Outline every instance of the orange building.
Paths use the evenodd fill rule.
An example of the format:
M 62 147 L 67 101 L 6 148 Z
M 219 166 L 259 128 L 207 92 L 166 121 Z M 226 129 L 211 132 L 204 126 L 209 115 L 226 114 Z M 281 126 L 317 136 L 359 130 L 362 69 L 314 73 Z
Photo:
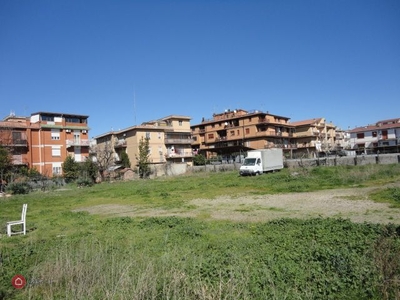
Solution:
M 0 121 L 0 144 L 8 149 L 12 155 L 12 160 L 14 165 L 24 165 L 30 168 L 35 168 L 42 174 L 48 176 L 62 175 L 62 164 L 65 160 L 67 156 L 72 156 L 78 162 L 82 162 L 88 157 L 89 153 L 88 116 L 82 115 L 60 113 L 42 112 L 32 113 L 30 117 L 18 117 L 13 114 L 11 114 L 2 121 Z
M 241 109 L 227 110 L 222 113 L 214 114 L 212 119 L 203 119 L 201 123 L 191 126 L 193 140 L 192 147 L 196 152 L 205 154 L 206 158 L 212 158 L 218 155 L 228 160 L 249 150 L 268 148 L 282 148 L 286 151 L 290 151 L 295 146 L 294 137 L 295 127 L 289 123 L 290 118 L 256 110 L 257 111 L 248 111 Z

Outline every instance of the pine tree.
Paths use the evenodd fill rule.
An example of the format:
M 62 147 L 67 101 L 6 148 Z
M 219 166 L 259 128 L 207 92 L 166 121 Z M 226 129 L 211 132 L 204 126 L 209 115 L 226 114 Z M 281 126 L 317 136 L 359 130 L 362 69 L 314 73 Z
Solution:
M 72 156 L 67 156 L 67 157 L 62 165 L 63 173 L 63 175 L 67 182 L 73 181 L 78 178 L 79 174 L 79 165 Z

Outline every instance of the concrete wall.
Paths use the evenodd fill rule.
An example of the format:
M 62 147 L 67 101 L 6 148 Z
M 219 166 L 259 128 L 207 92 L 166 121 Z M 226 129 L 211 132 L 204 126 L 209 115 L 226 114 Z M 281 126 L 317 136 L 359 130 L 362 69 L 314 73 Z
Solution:
M 333 157 L 310 159 L 289 159 L 285 160 L 285 167 L 292 168 L 303 167 L 326 166 L 336 166 L 343 165 L 353 166 L 357 165 L 380 164 L 393 164 L 400 163 L 400 156 L 399 152 L 394 154 L 367 155 L 350 156 L 338 157 Z

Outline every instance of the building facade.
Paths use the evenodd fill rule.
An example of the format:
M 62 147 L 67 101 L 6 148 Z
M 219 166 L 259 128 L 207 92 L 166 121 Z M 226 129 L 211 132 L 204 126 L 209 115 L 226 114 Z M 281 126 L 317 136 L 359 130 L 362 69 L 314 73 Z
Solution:
M 294 126 L 289 123 L 290 118 L 282 116 L 275 115 L 268 112 L 257 111 L 247 111 L 240 108 L 235 110 L 227 110 L 222 113 L 214 114 L 212 119 L 203 119 L 201 123 L 191 126 L 193 141 L 192 146 L 195 152 L 204 154 L 207 158 L 220 157 L 224 160 L 230 161 L 242 156 L 248 150 L 278 147 L 288 151 L 294 147 Z
M 400 117 L 395 119 L 382 120 L 370 125 L 356 128 L 349 130 L 350 138 L 350 148 L 360 154 L 390 153 L 399 152 L 400 148 Z
M 65 160 L 67 156 L 72 156 L 78 162 L 82 162 L 88 157 L 89 151 L 89 137 L 88 116 L 84 115 L 44 112 L 37 112 L 28 117 L 18 117 L 12 114 L 0 122 L 0 144 L 8 148 L 12 156 L 13 164 L 23 166 L 30 168 L 34 168 L 42 174 L 48 176 L 56 176 L 62 174 L 62 164 Z
M 130 127 L 122 130 L 109 132 L 95 137 L 95 144 L 93 151 L 99 163 L 107 167 L 119 165 L 121 158 L 121 153 L 124 152 L 128 155 L 132 167 L 137 166 L 137 158 L 139 155 L 139 144 L 142 139 L 148 139 L 149 143 L 149 162 L 152 164 L 183 163 L 192 164 L 193 155 L 191 147 L 192 140 L 190 130 L 190 122 L 191 118 L 186 116 L 171 115 L 160 119 L 146 122 L 139 125 Z
M 325 153 L 334 150 L 342 149 L 341 141 L 343 137 L 339 132 L 336 132 L 336 126 L 331 123 L 326 122 L 325 118 L 315 118 L 290 123 L 295 127 L 295 150 L 296 156 L 310 157 L 314 157 L 321 153 Z

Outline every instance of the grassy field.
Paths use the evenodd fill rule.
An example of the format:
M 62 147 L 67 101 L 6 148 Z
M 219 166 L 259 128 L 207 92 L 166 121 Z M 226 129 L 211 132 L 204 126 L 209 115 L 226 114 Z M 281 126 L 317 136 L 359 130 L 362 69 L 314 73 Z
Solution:
M 115 205 L 147 207 L 151 210 L 191 210 L 190 201 L 194 199 L 215 199 L 221 196 L 237 197 L 284 193 L 298 193 L 339 188 L 378 187 L 368 196 L 372 200 L 387 203 L 394 211 L 400 208 L 400 188 L 397 184 L 400 180 L 400 165 L 371 165 L 367 166 L 300 169 L 295 172 L 286 170 L 257 177 L 239 177 L 237 172 L 215 173 L 200 173 L 184 176 L 125 182 L 105 183 L 85 188 L 68 185 L 62 189 L 16 196 L 1 199 L 0 223 L 2 227 L 0 242 L 0 299 L 400 299 L 400 226 L 395 224 L 355 223 L 342 218 L 279 219 L 268 222 L 242 222 L 212 219 L 207 216 L 187 217 L 166 216 L 162 217 L 148 216 L 133 217 L 92 214 L 80 210 L 87 207 L 111 204 Z M 18 219 L 23 202 L 28 204 L 27 223 L 28 235 L 9 238 L 5 236 L 5 222 Z M 16 274 L 23 274 L 28 284 L 21 290 L 13 289 L 10 279 Z

